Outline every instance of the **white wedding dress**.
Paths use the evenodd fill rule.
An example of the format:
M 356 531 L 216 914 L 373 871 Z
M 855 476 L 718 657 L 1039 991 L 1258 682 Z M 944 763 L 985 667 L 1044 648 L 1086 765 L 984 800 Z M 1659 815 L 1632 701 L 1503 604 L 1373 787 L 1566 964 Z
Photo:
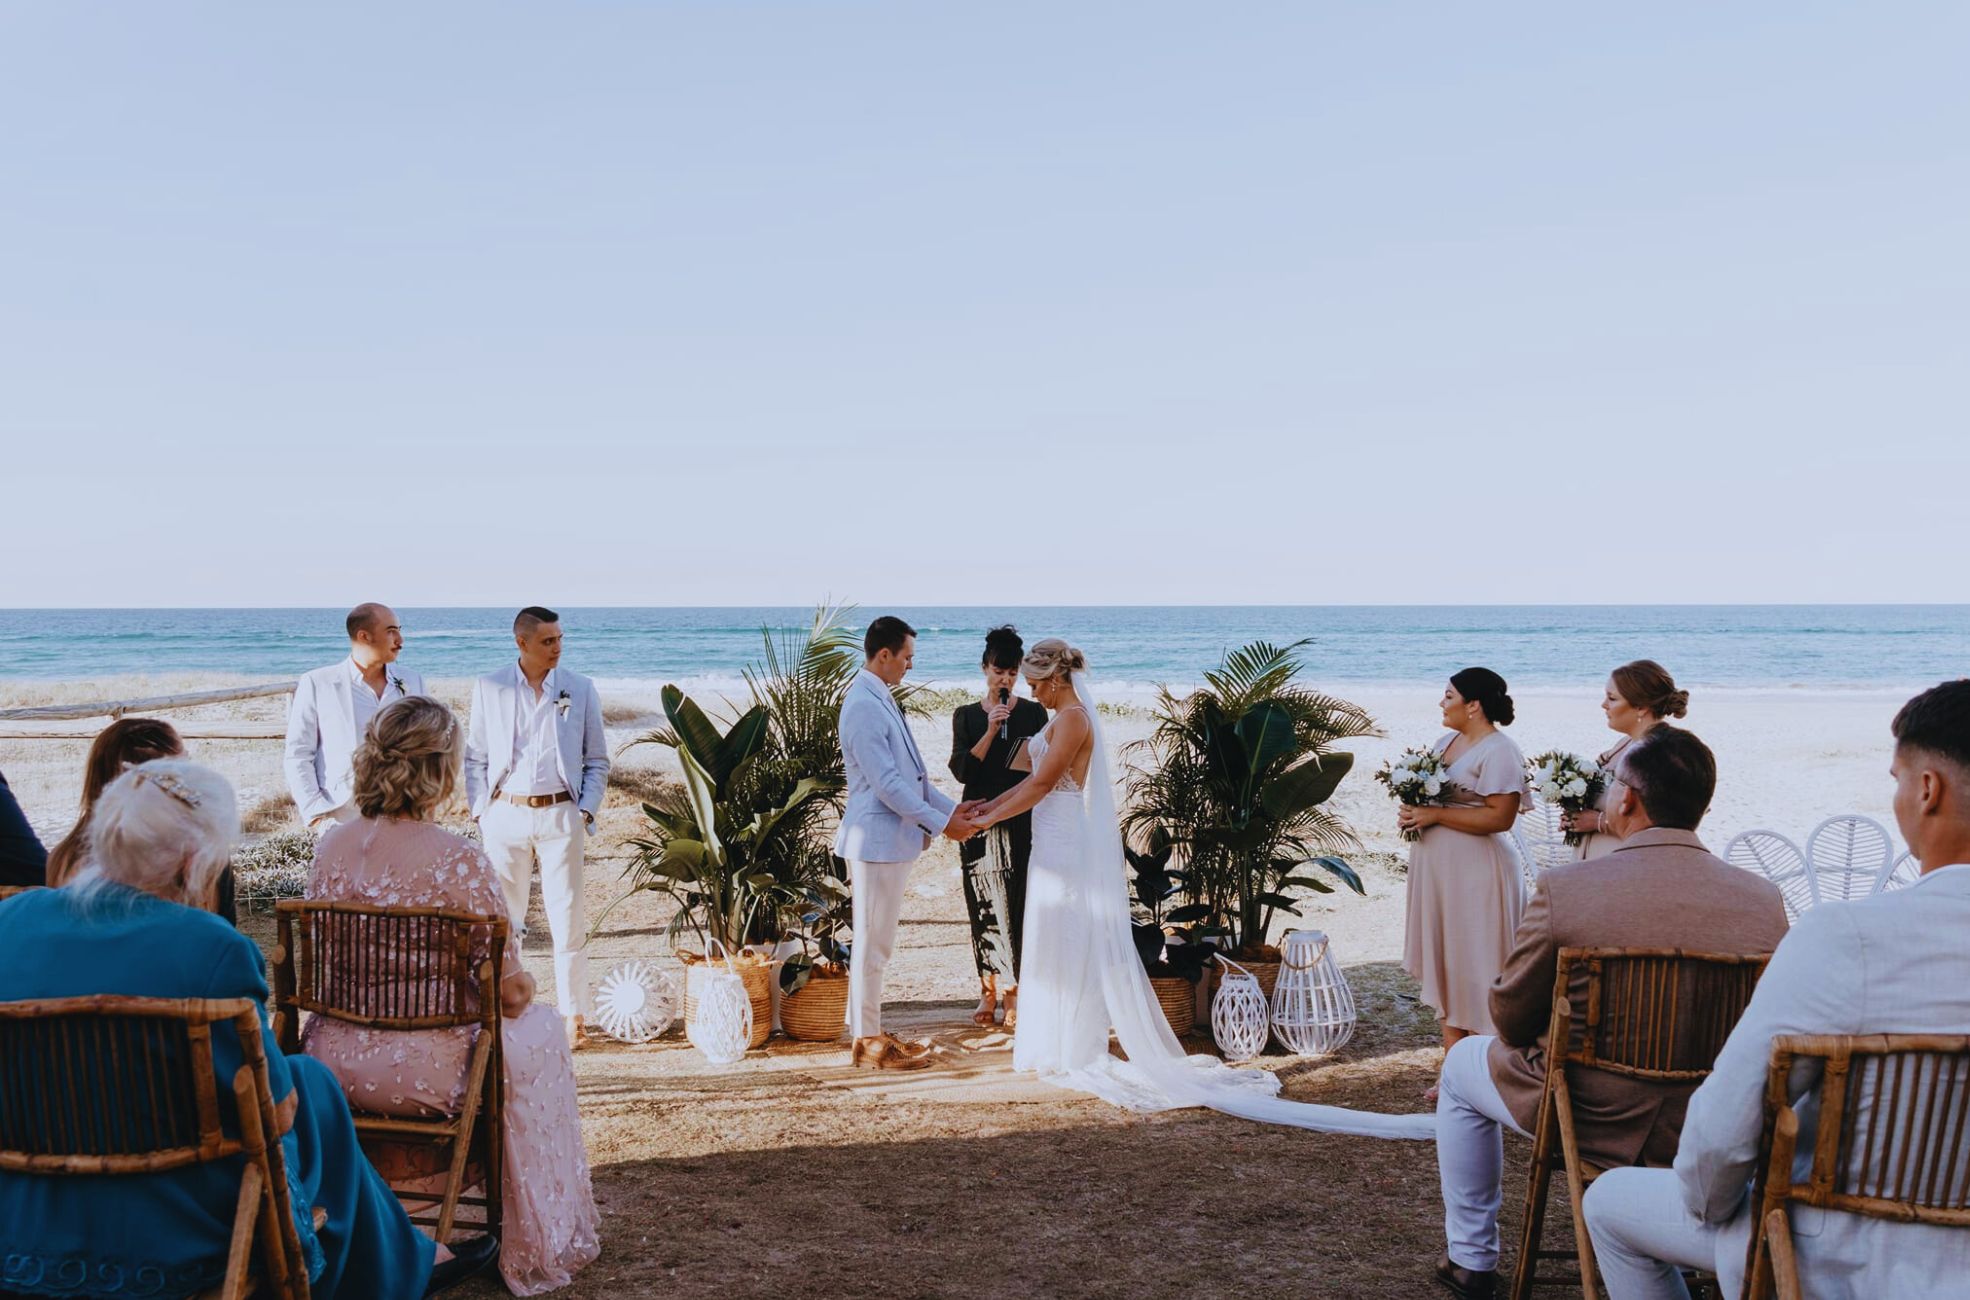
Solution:
M 1390 1138 L 1434 1138 L 1434 1114 L 1380 1114 L 1281 1099 L 1277 1076 L 1264 1070 L 1231 1068 L 1212 1056 L 1189 1056 L 1170 1030 L 1133 943 L 1126 866 L 1100 723 L 1084 673 L 1075 680 L 1092 728 L 1092 754 L 1085 790 L 1067 775 L 1033 810 L 1013 1067 L 1132 1110 L 1152 1111 L 1199 1106 L 1258 1121 L 1340 1133 Z M 1041 766 L 1052 722 L 1029 742 L 1034 769 Z M 1116 1058 L 1108 1048 L 1111 1028 L 1127 1059 Z

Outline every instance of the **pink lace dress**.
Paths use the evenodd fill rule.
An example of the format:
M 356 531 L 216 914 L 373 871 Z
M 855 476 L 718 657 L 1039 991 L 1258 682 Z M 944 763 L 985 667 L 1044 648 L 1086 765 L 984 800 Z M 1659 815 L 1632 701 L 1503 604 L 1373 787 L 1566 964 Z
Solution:
M 504 1216 L 499 1263 L 507 1288 L 516 1295 L 534 1295 L 567 1285 L 600 1252 L 599 1221 L 580 1129 L 573 1065 L 562 1020 L 552 1007 L 542 1003 L 502 1022 L 505 1097 L 503 1182 Z M 506 914 L 501 888 L 490 862 L 477 846 L 432 824 L 384 818 L 334 825 L 320 837 L 307 888 L 308 898 L 404 907 L 449 907 L 494 916 Z M 411 1117 L 456 1113 L 463 1100 L 466 1064 L 476 1028 L 386 1032 L 314 1017 L 302 1033 L 304 1050 L 334 1071 L 355 1107 L 375 1113 Z M 521 970 L 518 941 L 509 935 L 503 970 Z

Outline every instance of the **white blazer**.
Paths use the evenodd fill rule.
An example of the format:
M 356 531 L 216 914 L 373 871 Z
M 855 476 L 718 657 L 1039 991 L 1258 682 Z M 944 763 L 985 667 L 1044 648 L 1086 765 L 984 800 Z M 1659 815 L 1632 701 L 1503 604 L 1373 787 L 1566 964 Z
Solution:
M 1849 903 L 1827 901 L 1803 913 L 1777 947 L 1749 1005 L 1718 1057 L 1713 1074 L 1691 1096 L 1674 1166 L 1688 1211 L 1706 1223 L 1725 1225 L 1718 1242 L 1718 1270 L 1726 1295 L 1740 1294 L 1750 1228 L 1747 1196 L 1759 1144 L 1771 1039 L 1786 1034 L 1970 1033 L 1970 864 L 1930 871 L 1906 889 Z M 1804 1293 L 1809 1297 L 1924 1297 L 1958 1294 L 1967 1253 L 1964 1230 L 1881 1221 L 1794 1205 L 1789 1209 Z M 1794 1100 L 1817 1093 L 1819 1078 L 1801 1073 L 1791 1080 Z M 1811 1142 L 1805 1141 L 1794 1175 L 1805 1181 L 1811 1166 Z M 1816 1116 L 1816 1099 L 1801 1112 L 1803 1140 Z
M 514 735 L 523 681 L 517 662 L 476 680 L 472 696 L 464 769 L 468 801 L 473 817 L 481 817 L 510 773 L 514 754 Z M 567 791 L 583 813 L 596 814 L 602 806 L 610 763 L 607 752 L 599 694 L 589 678 L 557 666 L 548 687 L 552 693 L 566 692 L 568 708 L 556 710 L 557 768 Z
M 841 709 L 839 730 L 849 793 L 833 850 L 843 858 L 868 862 L 910 862 L 919 856 L 947 824 L 957 804 L 934 786 L 903 716 L 885 683 L 865 669 L 851 682 Z
M 349 660 L 304 674 L 298 681 L 290 703 L 283 764 L 288 786 L 304 825 L 347 804 L 352 796 L 354 751 L 362 739 L 356 728 L 353 689 Z M 406 696 L 426 694 L 424 680 L 418 672 L 393 663 L 386 667 L 386 687 L 377 709 Z

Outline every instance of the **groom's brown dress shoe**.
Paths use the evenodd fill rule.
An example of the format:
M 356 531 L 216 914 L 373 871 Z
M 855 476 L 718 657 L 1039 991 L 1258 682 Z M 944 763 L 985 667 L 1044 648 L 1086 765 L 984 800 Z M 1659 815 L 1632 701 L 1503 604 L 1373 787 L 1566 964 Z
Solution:
M 1437 1267 L 1435 1275 L 1440 1282 L 1461 1300 L 1493 1300 L 1497 1286 L 1497 1273 L 1493 1270 L 1473 1270 L 1454 1265 L 1446 1256 Z
M 917 1070 L 927 1068 L 930 1064 L 928 1054 L 909 1054 L 896 1039 L 888 1035 L 855 1040 L 851 1050 L 851 1062 L 856 1067 L 895 1070 Z

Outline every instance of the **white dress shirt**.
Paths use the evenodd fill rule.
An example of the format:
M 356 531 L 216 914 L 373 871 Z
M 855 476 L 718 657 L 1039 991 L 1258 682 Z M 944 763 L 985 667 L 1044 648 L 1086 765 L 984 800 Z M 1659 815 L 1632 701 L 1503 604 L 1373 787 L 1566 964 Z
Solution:
M 556 726 L 558 719 L 558 701 L 557 670 L 551 670 L 543 680 L 541 692 L 536 696 L 522 673 L 518 691 L 511 772 L 501 789 L 503 793 L 522 796 L 543 795 L 567 792 L 567 784 L 560 771 Z
M 369 723 L 385 703 L 398 697 L 392 684 L 389 665 L 385 665 L 383 690 L 380 694 L 370 688 L 359 666 L 351 658 L 345 661 L 351 681 L 351 696 L 356 736 L 365 736 Z

